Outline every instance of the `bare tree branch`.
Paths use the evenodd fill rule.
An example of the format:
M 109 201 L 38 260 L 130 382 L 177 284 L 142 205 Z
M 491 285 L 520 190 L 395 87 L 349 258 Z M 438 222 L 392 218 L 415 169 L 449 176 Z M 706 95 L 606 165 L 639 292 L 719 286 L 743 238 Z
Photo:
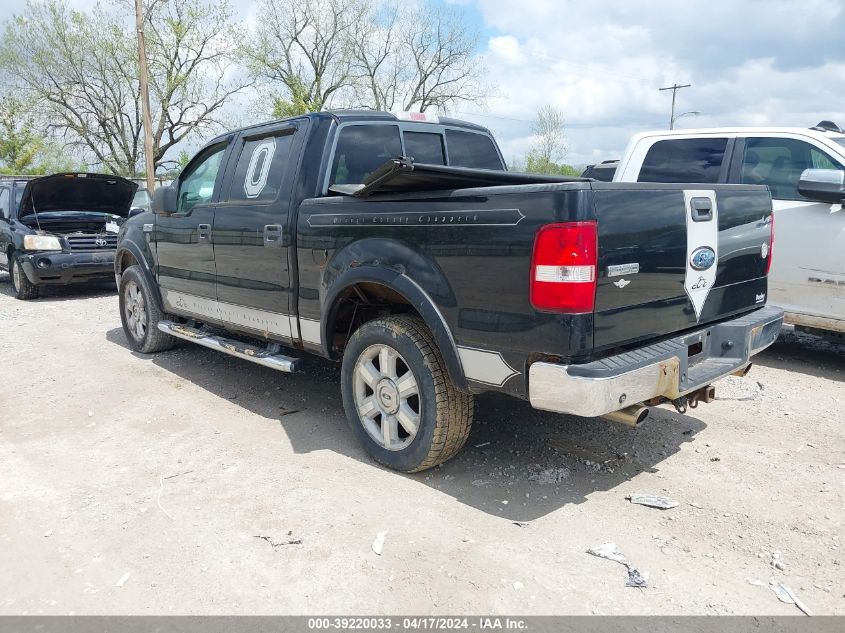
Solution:
M 132 6 L 124 2 L 125 16 L 97 5 L 88 13 L 71 9 L 66 0 L 31 0 L 23 14 L 8 21 L 0 45 L 0 66 L 30 94 L 49 109 L 50 128 L 64 137 L 72 145 L 88 153 L 107 171 L 135 176 L 140 166 L 143 149 L 140 99 L 137 72 L 136 38 L 128 19 Z M 147 49 L 153 98 L 154 163 L 160 166 L 167 151 L 193 133 L 215 128 L 222 104 L 250 83 L 233 72 L 238 33 L 232 26 L 228 3 L 208 0 L 151 0 L 147 5 Z

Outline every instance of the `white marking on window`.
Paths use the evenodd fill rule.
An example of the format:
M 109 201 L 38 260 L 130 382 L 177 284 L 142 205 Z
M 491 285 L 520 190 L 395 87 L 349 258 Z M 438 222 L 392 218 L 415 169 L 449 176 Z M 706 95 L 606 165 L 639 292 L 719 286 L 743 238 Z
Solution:
M 253 150 L 248 168 L 247 168 L 244 181 L 244 191 L 247 198 L 251 199 L 259 197 L 267 183 L 269 171 L 275 152 L 276 142 L 274 137 L 270 137 L 257 144 Z

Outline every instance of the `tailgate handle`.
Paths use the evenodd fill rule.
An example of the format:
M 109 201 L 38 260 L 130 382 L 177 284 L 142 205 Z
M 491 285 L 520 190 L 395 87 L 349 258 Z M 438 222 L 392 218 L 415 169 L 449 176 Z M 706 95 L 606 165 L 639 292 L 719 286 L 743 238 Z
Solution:
M 692 219 L 695 222 L 703 222 L 713 220 L 713 204 L 711 198 L 701 197 L 691 198 L 690 205 L 691 203 Z

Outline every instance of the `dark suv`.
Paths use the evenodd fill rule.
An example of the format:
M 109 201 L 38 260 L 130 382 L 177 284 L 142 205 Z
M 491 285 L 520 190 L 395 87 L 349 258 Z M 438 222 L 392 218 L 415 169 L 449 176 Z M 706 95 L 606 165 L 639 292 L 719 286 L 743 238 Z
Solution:
M 112 278 L 117 235 L 120 227 L 129 214 L 131 202 L 137 185 L 126 179 L 109 175 L 82 173 L 63 173 L 28 180 L 11 179 L 0 181 L 0 270 L 8 270 L 16 298 L 31 299 L 38 297 L 40 286 L 48 284 L 67 284 Z

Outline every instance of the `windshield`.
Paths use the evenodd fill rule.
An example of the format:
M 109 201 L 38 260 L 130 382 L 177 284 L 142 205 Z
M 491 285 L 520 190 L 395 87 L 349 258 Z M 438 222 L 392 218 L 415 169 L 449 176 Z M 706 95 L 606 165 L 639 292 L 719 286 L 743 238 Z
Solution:
M 844 147 L 845 147 L 845 136 L 841 136 L 843 137 L 836 137 L 832 138 L 833 141 L 838 144 Z
M 143 208 L 149 208 L 151 201 L 151 197 L 149 193 L 146 189 L 139 189 L 136 193 L 132 201 L 131 205 L 134 209 L 136 207 Z

